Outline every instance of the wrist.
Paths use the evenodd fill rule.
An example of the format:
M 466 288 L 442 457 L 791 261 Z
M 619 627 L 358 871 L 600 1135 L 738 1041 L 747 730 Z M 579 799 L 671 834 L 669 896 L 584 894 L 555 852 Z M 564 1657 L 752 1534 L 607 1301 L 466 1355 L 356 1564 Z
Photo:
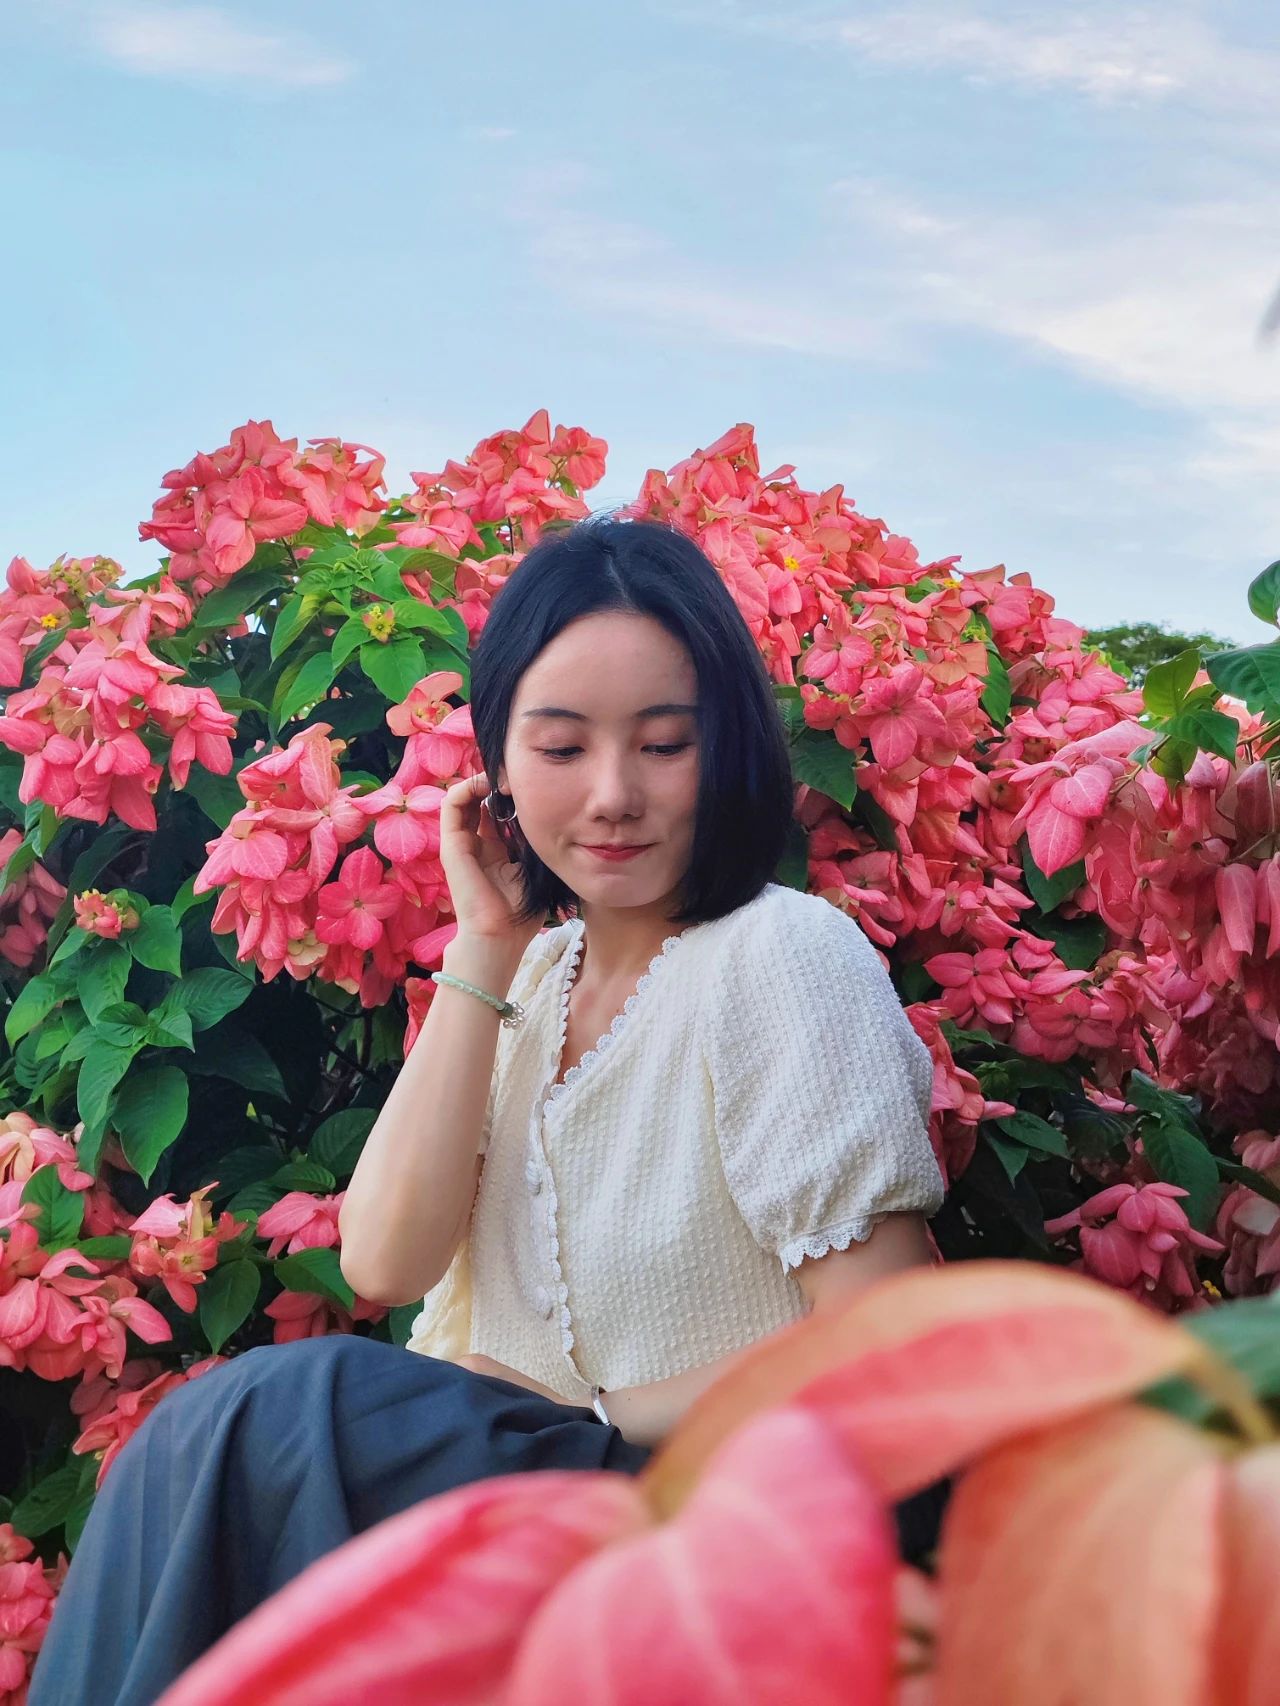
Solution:
M 440 970 L 452 976 L 473 983 L 494 995 L 505 998 L 521 962 L 522 951 L 507 943 L 485 938 L 459 936 L 446 947 Z

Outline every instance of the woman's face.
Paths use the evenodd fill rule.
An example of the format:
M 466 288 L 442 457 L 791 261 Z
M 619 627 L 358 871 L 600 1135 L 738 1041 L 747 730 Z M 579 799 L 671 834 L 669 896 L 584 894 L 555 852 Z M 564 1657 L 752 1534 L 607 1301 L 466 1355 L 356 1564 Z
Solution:
M 520 680 L 512 705 L 503 762 L 497 780 L 501 792 L 512 794 L 521 829 L 534 851 L 583 903 L 626 908 L 655 905 L 670 898 L 687 870 L 691 855 L 699 778 L 696 671 L 685 646 L 652 617 L 614 611 L 597 613 L 573 622 L 545 647 Z M 608 844 L 645 844 L 645 850 L 626 860 L 605 860 L 589 849 Z

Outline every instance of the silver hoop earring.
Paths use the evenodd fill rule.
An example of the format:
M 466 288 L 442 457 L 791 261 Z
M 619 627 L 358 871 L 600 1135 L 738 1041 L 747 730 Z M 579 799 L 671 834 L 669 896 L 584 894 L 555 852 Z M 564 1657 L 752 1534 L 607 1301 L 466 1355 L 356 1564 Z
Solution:
M 510 823 L 516 820 L 517 814 L 514 808 L 514 799 L 512 803 L 513 809 L 507 816 L 500 816 L 493 805 L 499 796 L 498 790 L 494 789 L 486 797 L 486 804 L 494 821 L 498 823 Z

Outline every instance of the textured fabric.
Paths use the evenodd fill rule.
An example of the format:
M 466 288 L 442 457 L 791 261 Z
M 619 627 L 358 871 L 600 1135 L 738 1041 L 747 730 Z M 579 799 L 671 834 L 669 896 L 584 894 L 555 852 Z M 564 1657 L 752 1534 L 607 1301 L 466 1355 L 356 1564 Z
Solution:
M 28 1706 L 149 1706 L 177 1675 L 237 1620 L 330 1549 L 426 1497 L 493 1476 L 524 1470 L 607 1469 L 636 1474 L 650 1454 L 582 1408 L 563 1406 L 523 1388 L 365 1338 L 339 1335 L 249 1351 L 168 1395 L 113 1463 L 83 1532 L 34 1673 Z
M 870 943 L 851 919 L 821 897 L 771 883 L 746 906 L 668 937 L 606 1036 L 556 1085 L 573 982 L 585 928 L 577 918 L 534 937 L 507 992 L 527 1009 L 523 1025 L 500 1031 L 483 1146 L 487 1152 L 468 1236 L 416 1319 L 408 1347 L 444 1359 L 481 1351 L 576 1402 L 586 1402 L 593 1380 L 607 1390 L 656 1382 L 740 1349 L 806 1313 L 806 1301 L 792 1270 L 801 1259 L 866 1238 L 879 1217 L 894 1211 L 936 1212 L 943 1199 L 943 1181 L 927 1135 L 933 1067 Z

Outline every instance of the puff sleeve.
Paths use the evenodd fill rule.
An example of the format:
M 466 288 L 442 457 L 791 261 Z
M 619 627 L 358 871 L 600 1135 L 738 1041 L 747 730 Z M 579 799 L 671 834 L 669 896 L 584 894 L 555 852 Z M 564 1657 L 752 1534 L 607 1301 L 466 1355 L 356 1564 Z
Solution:
M 705 1061 L 712 1085 L 717 1142 L 730 1194 L 757 1242 L 790 1270 L 805 1260 L 868 1238 L 879 1218 L 897 1211 L 936 1212 L 944 1197 L 943 1179 L 927 1133 L 934 1073 L 931 1057 L 906 1017 L 889 976 L 857 924 L 824 898 L 781 888 L 720 955 L 702 1020 Z

